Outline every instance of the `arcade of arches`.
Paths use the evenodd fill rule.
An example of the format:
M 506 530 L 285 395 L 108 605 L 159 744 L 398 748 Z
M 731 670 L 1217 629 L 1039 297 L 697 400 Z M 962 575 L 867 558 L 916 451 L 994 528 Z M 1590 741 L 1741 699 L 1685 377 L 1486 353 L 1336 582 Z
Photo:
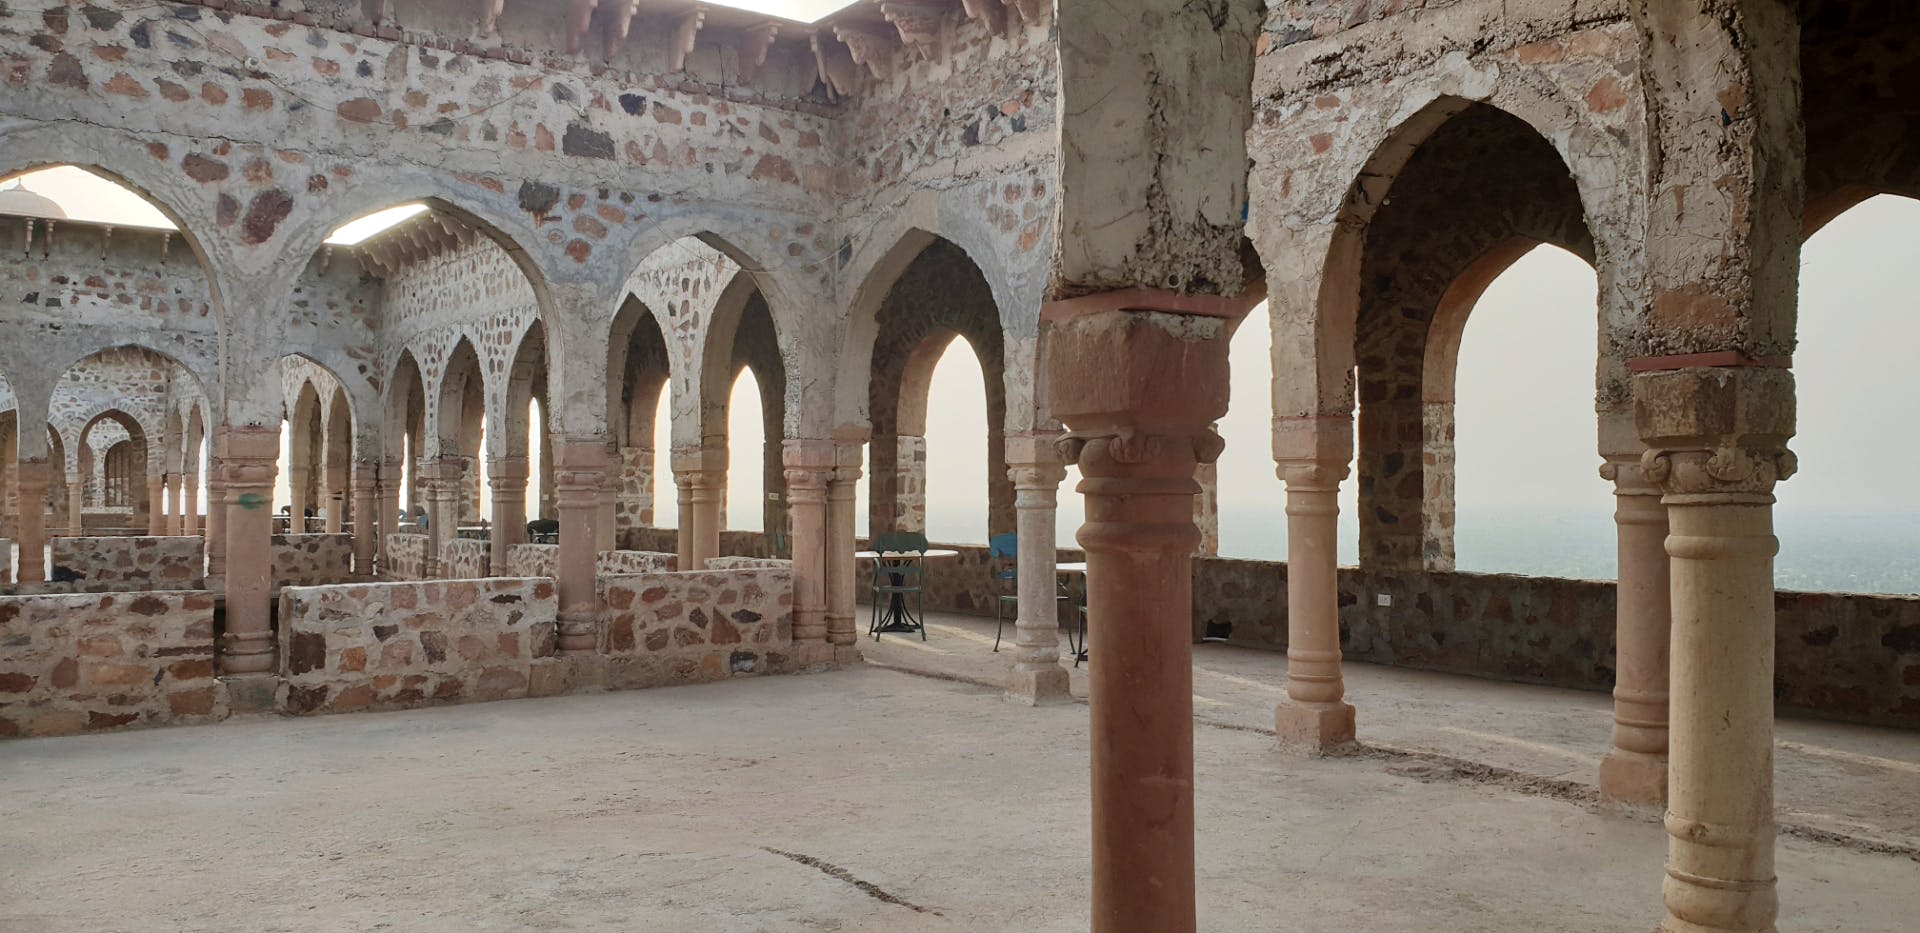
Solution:
M 1086 611 L 1099 632 L 1090 663 L 1092 929 L 1174 933 L 1196 929 L 1192 643 L 1209 635 L 1286 651 L 1287 679 L 1273 729 L 1283 752 L 1323 757 L 1366 740 L 1369 713 L 1346 699 L 1344 659 L 1613 691 L 1612 749 L 1591 779 L 1605 800 L 1666 810 L 1667 866 L 1647 865 L 1649 911 L 1672 933 L 1775 928 L 1774 704 L 1886 726 L 1920 729 L 1920 613 L 1902 599 L 1775 600 L 1771 492 L 1793 474 L 1796 265 L 1803 236 L 1876 193 L 1920 194 L 1920 19 L 1841 0 L 1382 3 L 1143 0 L 1137 22 L 1080 0 L 861 0 L 811 26 L 684 0 L 570 5 L 564 18 L 523 2 L 162 2 L 0 9 L 0 180 L 75 165 L 141 196 L 168 224 L 93 220 L 21 187 L 0 186 L 0 409 L 5 533 L 16 554 L 0 620 L 75 619 L 73 646 L 48 625 L 0 642 L 0 735 L 214 720 L 239 711 L 330 712 L 843 669 L 863 660 L 856 515 L 875 533 L 925 530 L 928 385 L 941 352 L 963 339 L 984 374 L 988 437 L 972 452 L 989 476 L 982 531 L 1017 538 L 1017 619 L 1000 654 L 1006 699 L 1033 706 L 1072 700 L 1055 565 L 1084 554 Z M 1617 495 L 1617 585 L 1454 574 L 1454 383 L 1466 316 L 1494 277 L 1541 243 L 1578 255 L 1597 276 L 1596 460 Z M 1259 301 L 1270 303 L 1271 398 L 1271 452 L 1286 503 L 1287 565 L 1211 560 L 1228 338 Z M 992 615 L 1000 581 L 975 547 L 930 597 L 942 609 Z M 760 404 L 764 446 L 730 443 L 729 405 L 749 372 Z M 726 489 L 751 471 L 765 494 L 757 532 L 730 531 Z M 1069 463 L 1089 519 L 1068 551 L 1053 523 Z M 1337 567 L 1340 491 L 1357 485 L 1359 567 Z M 368 236 L 347 223 L 399 204 L 423 208 Z M 152 621 L 118 624 L 113 593 Z

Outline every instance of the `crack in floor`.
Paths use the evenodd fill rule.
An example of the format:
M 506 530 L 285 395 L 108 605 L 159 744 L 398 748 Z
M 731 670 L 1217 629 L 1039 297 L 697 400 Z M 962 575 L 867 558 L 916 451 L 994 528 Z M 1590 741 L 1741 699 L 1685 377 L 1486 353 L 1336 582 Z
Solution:
M 940 911 L 910 902 L 854 875 L 846 869 L 812 856 L 763 846 L 764 851 L 815 869 L 827 875 L 857 888 L 870 897 L 885 903 L 907 908 L 915 912 L 944 917 Z

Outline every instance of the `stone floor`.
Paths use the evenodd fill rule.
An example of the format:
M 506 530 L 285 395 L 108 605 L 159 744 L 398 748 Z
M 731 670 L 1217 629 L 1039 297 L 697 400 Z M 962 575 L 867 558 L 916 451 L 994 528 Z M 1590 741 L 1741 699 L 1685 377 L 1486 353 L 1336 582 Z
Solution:
M 1075 931 L 1087 929 L 1086 707 L 1015 708 L 965 678 L 994 675 L 990 622 L 937 623 L 926 647 L 890 636 L 861 670 L 670 689 L 310 719 L 250 718 L 214 726 L 4 743 L 0 758 L 0 931 L 220 930 Z M 1211 931 L 1639 931 L 1657 919 L 1663 832 L 1650 817 L 1600 812 L 1545 774 L 1585 781 L 1605 734 L 1604 697 L 1356 666 L 1352 680 L 1366 738 L 1411 750 L 1429 747 L 1496 766 L 1484 769 L 1396 751 L 1320 762 L 1277 756 L 1261 732 L 1284 658 L 1209 645 L 1198 652 L 1198 759 L 1201 929 Z M 1920 736 L 1783 722 L 1783 785 L 1806 785 L 1787 814 L 1854 821 L 1861 838 L 1906 840 L 1913 826 L 1876 819 L 1897 793 L 1912 807 Z M 1783 927 L 1801 931 L 1911 931 L 1920 907 L 1920 860 L 1790 835 L 1779 843 Z

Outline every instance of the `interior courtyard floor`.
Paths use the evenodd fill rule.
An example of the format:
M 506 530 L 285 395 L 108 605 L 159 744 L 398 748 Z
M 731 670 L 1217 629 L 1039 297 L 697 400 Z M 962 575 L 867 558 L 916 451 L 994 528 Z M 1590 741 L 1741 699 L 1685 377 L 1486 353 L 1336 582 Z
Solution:
M 710 685 L 306 719 L 250 716 L 211 726 L 7 742 L 0 753 L 0 931 L 222 930 L 1077 931 L 1088 929 L 1087 709 L 1078 703 L 1022 709 L 980 683 L 998 680 L 991 621 L 941 617 L 925 643 L 894 636 L 862 643 L 872 664 L 831 674 L 750 679 Z M 1363 738 L 1376 752 L 1312 761 L 1277 754 L 1267 733 L 1286 662 L 1276 653 L 1207 644 L 1196 649 L 1199 928 L 1211 931 L 1642 931 L 1656 922 L 1665 838 L 1655 815 L 1599 809 L 1588 786 L 1608 738 L 1606 696 L 1351 664 L 1348 669 Z M 1786 825 L 1778 853 L 1783 929 L 1906 932 L 1920 912 L 1920 849 L 1912 803 L 1920 778 L 1920 735 L 1785 719 L 1780 724 L 1780 801 Z

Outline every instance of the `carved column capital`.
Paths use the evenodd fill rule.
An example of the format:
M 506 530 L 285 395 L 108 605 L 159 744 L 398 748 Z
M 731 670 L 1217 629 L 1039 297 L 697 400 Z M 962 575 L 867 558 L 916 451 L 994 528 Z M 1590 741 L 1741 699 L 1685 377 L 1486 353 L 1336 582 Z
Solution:
M 1669 504 L 1714 503 L 1772 503 L 1772 486 L 1794 474 L 1798 462 L 1786 445 L 1794 430 L 1794 386 L 1790 371 L 1768 367 L 1699 367 L 1639 374 L 1634 379 L 1636 421 L 1647 446 L 1639 461 L 1645 480 L 1661 488 Z
M 1310 460 L 1277 460 L 1275 473 L 1292 491 L 1336 491 L 1349 474 L 1350 469 L 1348 461 Z

